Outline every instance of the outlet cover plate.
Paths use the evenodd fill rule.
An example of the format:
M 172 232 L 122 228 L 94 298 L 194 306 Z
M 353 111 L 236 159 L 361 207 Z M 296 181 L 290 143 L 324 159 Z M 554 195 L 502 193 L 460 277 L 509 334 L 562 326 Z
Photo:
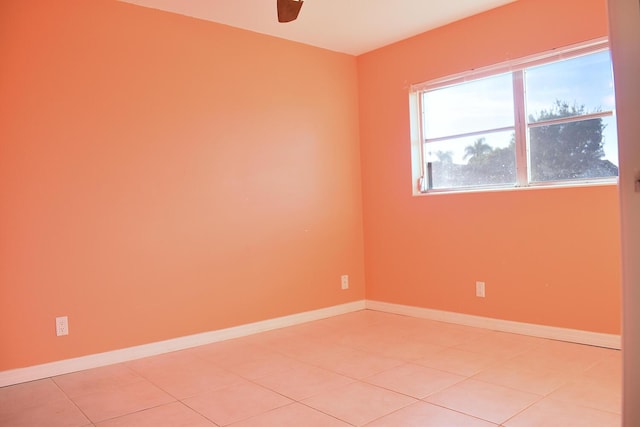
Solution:
M 484 298 L 485 296 L 485 282 L 479 281 L 477 281 L 476 284 L 476 296 Z
M 69 335 L 68 322 L 68 316 L 62 316 L 60 317 L 56 317 L 56 335 L 59 336 Z
M 349 276 L 347 275 L 342 275 L 341 278 L 341 289 L 344 290 L 348 289 L 349 287 Z

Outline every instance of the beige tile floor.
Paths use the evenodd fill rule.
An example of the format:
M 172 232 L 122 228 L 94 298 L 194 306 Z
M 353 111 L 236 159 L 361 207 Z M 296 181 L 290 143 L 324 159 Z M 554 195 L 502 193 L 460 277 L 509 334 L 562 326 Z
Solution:
M 97 427 L 138 426 L 168 427 L 215 426 L 251 427 L 286 426 L 457 427 L 538 427 L 595 427 L 620 426 L 621 386 L 621 357 L 619 351 L 505 333 L 366 310 L 186 350 L 7 387 L 0 388 L 0 426 Z

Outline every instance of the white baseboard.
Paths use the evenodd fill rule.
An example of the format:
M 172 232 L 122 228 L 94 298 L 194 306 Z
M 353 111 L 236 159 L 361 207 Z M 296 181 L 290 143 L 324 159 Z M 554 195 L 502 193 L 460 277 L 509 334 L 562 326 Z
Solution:
M 615 349 L 621 349 L 621 336 L 617 335 L 593 332 L 512 321 L 491 318 L 410 306 L 367 300 L 366 305 L 367 309 L 433 320 L 501 331 L 551 339 L 571 342 Z
M 0 371 L 0 387 L 46 378 L 87 369 L 94 368 L 189 348 L 276 329 L 322 319 L 365 309 L 365 300 L 354 302 L 252 323 L 229 328 L 192 335 L 101 353 L 16 369 Z
M 21 383 L 142 358 L 254 334 L 366 309 L 488 329 L 609 348 L 621 349 L 621 336 L 615 335 L 518 322 L 410 306 L 367 300 L 359 300 L 354 302 L 223 329 L 132 347 L 12 370 L 0 371 L 0 387 Z

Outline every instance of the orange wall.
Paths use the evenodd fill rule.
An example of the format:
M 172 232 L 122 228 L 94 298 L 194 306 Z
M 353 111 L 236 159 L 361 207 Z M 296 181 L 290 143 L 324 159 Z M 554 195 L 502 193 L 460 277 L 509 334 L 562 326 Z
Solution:
M 109 0 L 7 0 L 0 8 L 0 370 L 22 367 L 238 325 L 365 298 L 519 321 L 619 334 L 619 234 L 616 186 L 412 197 L 411 192 L 408 93 L 410 84 L 607 34 L 604 0 L 522 0 L 356 58 L 223 26 Z M 54 336 L 54 317 L 69 315 L 71 335 L 59 338 Z M 473 296 L 475 279 L 487 282 L 487 299 Z M 350 291 L 340 291 L 339 275 L 350 274 Z
M 364 281 L 356 58 L 223 26 L 109 0 L 4 0 L 0 12 L 0 371 L 208 331 L 363 299 Z M 69 315 L 70 336 L 55 338 L 55 316 Z M 350 274 L 350 291 L 340 291 L 340 274 Z
M 411 84 L 607 35 L 606 1 L 602 0 L 520 0 L 503 7 L 460 21 L 358 57 L 366 278 L 368 299 L 517 321 L 615 334 L 620 333 L 620 269 L 618 192 L 616 186 L 412 196 L 408 95 Z M 486 281 L 487 298 L 475 298 L 475 280 Z

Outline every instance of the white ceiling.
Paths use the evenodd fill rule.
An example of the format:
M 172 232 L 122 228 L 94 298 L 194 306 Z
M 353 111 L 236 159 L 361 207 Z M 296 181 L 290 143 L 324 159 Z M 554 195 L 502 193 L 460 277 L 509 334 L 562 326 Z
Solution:
M 477 13 L 509 3 L 516 0 L 305 0 L 297 20 L 289 23 L 277 23 L 276 0 L 120 0 L 126 2 L 207 20 L 349 54 L 358 55 Z

